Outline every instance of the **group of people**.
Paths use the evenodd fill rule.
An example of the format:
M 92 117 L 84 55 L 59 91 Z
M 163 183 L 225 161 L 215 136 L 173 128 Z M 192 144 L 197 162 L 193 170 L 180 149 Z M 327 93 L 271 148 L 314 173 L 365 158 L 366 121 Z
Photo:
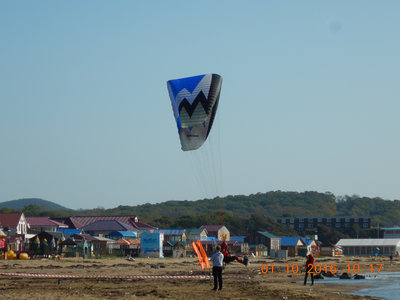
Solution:
M 223 264 L 225 263 L 227 264 L 231 262 L 236 260 L 238 262 L 243 264 L 247 266 L 248 264 L 248 258 L 245 256 L 243 259 L 239 257 L 230 255 L 227 245 L 224 241 L 221 245 L 217 245 L 216 252 L 212 255 L 210 259 L 213 264 L 213 269 L 212 269 L 214 281 L 214 285 L 213 289 L 214 291 L 221 290 L 223 285 L 222 274 Z M 307 256 L 306 264 L 305 265 L 306 269 L 304 281 L 305 286 L 307 282 L 308 274 L 310 274 L 311 280 L 311 285 L 315 284 L 314 283 L 314 276 L 313 271 L 315 259 L 311 252 Z

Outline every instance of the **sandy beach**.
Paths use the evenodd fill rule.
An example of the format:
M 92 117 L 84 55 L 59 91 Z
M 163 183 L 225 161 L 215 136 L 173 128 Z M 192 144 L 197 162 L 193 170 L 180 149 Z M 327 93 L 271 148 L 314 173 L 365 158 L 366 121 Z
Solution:
M 1 260 L 0 265 L 0 286 L 2 299 L 143 299 L 157 299 L 161 298 L 178 299 L 199 299 L 204 297 L 222 299 L 318 299 L 370 299 L 370 297 L 363 297 L 345 294 L 358 287 L 353 285 L 319 284 L 304 286 L 301 282 L 305 276 L 301 273 L 306 258 L 293 258 L 285 260 L 277 260 L 266 258 L 250 258 L 250 263 L 248 267 L 235 263 L 228 264 L 224 270 L 224 286 L 223 291 L 217 292 L 211 291 L 212 283 L 210 279 L 189 278 L 179 279 L 175 278 L 145 279 L 115 279 L 95 278 L 97 276 L 156 275 L 183 275 L 187 276 L 200 275 L 210 275 L 210 271 L 200 269 L 196 258 L 164 259 L 136 258 L 134 262 L 121 258 L 85 259 L 79 258 L 55 260 L 49 259 L 17 260 Z M 342 274 L 348 268 L 347 264 L 360 267 L 360 273 L 370 273 L 371 264 L 375 265 L 382 264 L 381 272 L 400 271 L 400 261 L 395 259 L 391 264 L 388 258 L 362 258 L 329 257 L 315 259 L 318 264 L 337 267 L 337 274 Z M 54 275 L 94 276 L 94 278 L 34 278 L 7 275 L 3 273 L 36 273 Z M 261 271 L 264 264 L 271 266 L 267 274 L 265 268 Z M 274 267 L 274 273 L 270 272 L 272 263 Z M 293 271 L 297 271 L 297 266 L 301 267 L 296 275 Z

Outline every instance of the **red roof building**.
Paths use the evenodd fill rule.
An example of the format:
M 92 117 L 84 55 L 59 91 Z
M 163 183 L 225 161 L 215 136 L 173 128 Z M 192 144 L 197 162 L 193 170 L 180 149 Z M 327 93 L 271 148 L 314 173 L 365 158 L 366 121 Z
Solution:
M 137 216 L 74 216 L 68 218 L 64 220 L 64 223 L 68 225 L 70 229 L 71 228 L 82 228 L 95 222 L 100 221 L 117 221 L 121 223 L 129 225 L 133 227 L 138 231 L 152 231 L 156 228 L 138 220 Z
M 30 233 L 38 233 L 44 231 L 50 231 L 54 232 L 55 231 L 59 228 L 67 229 L 68 227 L 66 224 L 53 220 L 49 217 L 26 217 L 26 219 L 30 227 Z
M 20 251 L 23 249 L 23 245 L 25 237 L 28 231 L 29 225 L 26 220 L 24 214 L 20 212 L 21 213 L 0 213 L 0 227 L 7 236 L 8 242 L 8 247 L 12 247 L 13 251 Z
M 27 233 L 29 226 L 23 213 L 0 213 L 0 225 L 3 230 L 4 231 L 8 231 L 13 235 L 17 234 L 19 235 L 23 235 Z

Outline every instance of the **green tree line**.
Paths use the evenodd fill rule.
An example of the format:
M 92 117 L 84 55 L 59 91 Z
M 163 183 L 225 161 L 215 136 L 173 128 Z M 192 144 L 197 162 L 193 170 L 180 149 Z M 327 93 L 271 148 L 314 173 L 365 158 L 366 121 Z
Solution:
M 272 191 L 265 193 L 259 193 L 246 196 L 242 195 L 219 197 L 212 199 L 204 199 L 196 201 L 170 201 L 154 204 L 148 203 L 134 206 L 124 205 L 109 209 L 100 208 L 73 210 L 54 210 L 33 204 L 25 206 L 22 210 L 26 216 L 46 216 L 59 218 L 77 215 L 137 215 L 141 220 L 159 228 L 185 228 L 198 227 L 204 224 L 224 224 L 236 235 L 244 235 L 255 230 L 264 230 L 279 235 L 297 234 L 290 229 L 279 225 L 272 220 L 276 217 L 307 216 L 359 216 L 371 217 L 373 227 L 386 227 L 400 225 L 400 200 L 386 200 L 379 198 L 362 197 L 355 195 L 337 197 L 330 192 L 322 193 L 310 191 L 300 193 L 295 192 Z M 350 235 L 354 237 L 360 237 L 377 236 L 376 228 L 366 232 L 355 225 Z M 331 229 L 321 227 L 318 233 L 322 235 L 342 237 L 342 234 L 338 233 Z M 4 206 L 0 212 L 9 212 L 18 211 Z

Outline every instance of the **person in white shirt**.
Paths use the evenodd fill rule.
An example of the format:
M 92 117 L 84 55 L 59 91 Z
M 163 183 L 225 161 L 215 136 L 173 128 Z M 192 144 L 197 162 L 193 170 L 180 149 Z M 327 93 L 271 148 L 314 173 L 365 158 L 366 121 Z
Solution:
M 210 260 L 212 261 L 213 265 L 214 286 L 213 290 L 217 291 L 218 286 L 218 290 L 222 290 L 222 271 L 224 256 L 221 252 L 221 247 L 219 244 L 216 248 L 216 252 L 211 256 Z

